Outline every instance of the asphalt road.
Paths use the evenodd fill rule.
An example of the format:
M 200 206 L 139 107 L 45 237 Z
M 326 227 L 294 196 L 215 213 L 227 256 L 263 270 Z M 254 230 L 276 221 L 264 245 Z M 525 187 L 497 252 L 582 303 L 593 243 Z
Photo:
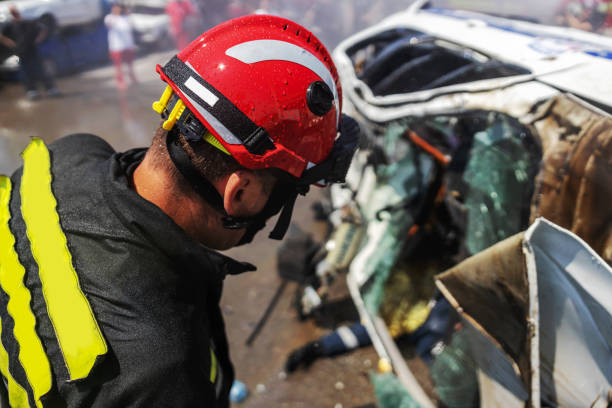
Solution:
M 250 394 L 243 403 L 235 406 L 252 408 L 261 407 L 374 407 L 374 396 L 367 375 L 376 365 L 377 357 L 372 348 L 362 349 L 348 355 L 317 361 L 307 370 L 288 375 L 283 370 L 285 360 L 290 351 L 329 332 L 329 328 L 342 321 L 354 319 L 357 313 L 352 310 L 343 278 L 333 287 L 332 298 L 346 305 L 343 316 L 330 318 L 324 328 L 311 321 L 300 322 L 292 305 L 295 286 L 291 282 L 287 287 L 263 330 L 250 347 L 244 344 L 281 282 L 276 272 L 276 252 L 279 242 L 268 240 L 264 231 L 253 244 L 228 251 L 231 256 L 257 265 L 259 269 L 255 272 L 227 278 L 222 304 L 231 351 L 238 378 L 246 384 Z M 155 72 L 155 64 L 164 64 L 172 55 L 171 51 L 149 55 L 138 59 L 135 67 L 139 83 L 130 87 L 126 92 L 118 92 L 115 86 L 113 66 L 109 66 L 58 79 L 58 85 L 63 94 L 62 98 L 28 101 L 18 84 L 0 83 L 0 164 L 0 174 L 8 174 L 20 164 L 19 154 L 33 135 L 50 142 L 67 134 L 84 132 L 96 134 L 104 138 L 117 150 L 148 145 L 159 120 L 151 105 L 165 88 Z M 324 193 L 316 188 L 311 195 L 298 201 L 293 219 L 303 230 L 321 236 L 322 226 L 313 221 L 310 205 Z

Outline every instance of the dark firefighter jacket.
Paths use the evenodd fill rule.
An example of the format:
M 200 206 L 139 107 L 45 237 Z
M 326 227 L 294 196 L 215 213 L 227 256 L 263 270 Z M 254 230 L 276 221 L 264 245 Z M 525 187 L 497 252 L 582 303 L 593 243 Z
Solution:
M 41 139 L 34 139 L 23 153 L 24 166 L 10 178 L 0 176 L 0 309 L 1 327 L 0 368 L 12 407 L 40 407 L 57 406 L 82 407 L 228 407 L 228 394 L 233 378 L 222 316 L 218 305 L 224 277 L 229 273 L 239 273 L 252 268 L 208 249 L 195 242 L 159 208 L 142 198 L 129 187 L 129 177 L 144 155 L 144 148 L 116 154 L 107 143 L 94 135 L 72 135 L 56 141 L 47 149 Z

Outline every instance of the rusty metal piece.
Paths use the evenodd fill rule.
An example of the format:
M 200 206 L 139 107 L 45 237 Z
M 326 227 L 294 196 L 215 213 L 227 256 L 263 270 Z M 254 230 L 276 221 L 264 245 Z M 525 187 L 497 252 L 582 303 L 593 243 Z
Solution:
M 581 239 L 567 230 L 540 218 L 526 232 L 507 239 L 468 259 L 441 275 L 435 283 L 463 318 L 470 337 L 473 357 L 482 373 L 493 381 L 480 382 L 480 387 L 489 386 L 480 395 L 494 395 L 506 400 L 510 397 L 502 388 L 532 408 L 538 408 L 543 404 L 547 406 L 605 406 L 612 380 L 612 302 L 609 294 L 612 290 L 612 269 Z M 482 407 L 497 407 L 495 399 L 486 401 L 481 399 Z
M 493 341 L 507 354 L 513 365 L 516 374 L 520 375 L 525 385 L 530 383 L 529 357 L 526 325 L 529 303 L 526 267 L 522 253 L 522 241 L 524 233 L 520 233 L 501 242 L 480 253 L 469 258 L 437 277 L 437 286 L 460 314 L 474 326 L 482 328 Z
M 612 191 L 612 117 L 567 95 L 561 95 L 541 106 L 530 124 L 540 137 L 542 148 L 542 167 L 537 177 L 531 212 L 532 223 L 537 217 L 543 217 L 573 232 L 583 239 L 610 264 L 612 264 L 612 207 L 609 202 Z

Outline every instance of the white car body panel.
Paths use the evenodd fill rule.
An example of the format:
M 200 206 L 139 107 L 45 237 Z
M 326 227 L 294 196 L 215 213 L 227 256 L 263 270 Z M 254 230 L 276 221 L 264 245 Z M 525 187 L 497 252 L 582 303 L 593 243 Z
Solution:
M 344 92 L 358 110 L 367 112 L 368 120 L 385 121 L 402 115 L 393 113 L 398 104 L 417 104 L 424 103 L 429 106 L 432 100 L 440 95 L 459 94 L 463 92 L 475 92 L 507 87 L 514 83 L 536 81 L 608 106 L 612 106 L 612 83 L 604 79 L 612 69 L 612 38 L 567 28 L 549 26 L 488 16 L 469 12 L 442 10 L 411 10 L 388 17 L 380 23 L 345 40 L 333 52 L 343 83 Z M 346 53 L 350 47 L 379 33 L 396 28 L 412 29 L 473 50 L 502 61 L 518 65 L 531 71 L 531 75 L 520 75 L 459 84 L 423 91 L 383 96 L 375 96 L 364 82 L 356 77 L 352 64 Z M 385 113 L 385 106 L 397 105 Z M 372 111 L 375 106 L 383 109 Z
M 45 14 L 51 14 L 55 19 L 58 25 L 62 27 L 87 23 L 102 18 L 102 5 L 100 0 L 15 0 L 0 3 L 0 24 L 5 23 L 10 20 L 9 5 L 14 4 L 21 13 L 23 18 L 30 19 L 37 18 Z
M 165 13 L 155 14 L 148 14 L 132 13 L 130 16 L 135 29 L 140 35 L 140 41 L 147 44 L 160 43 L 167 41 L 167 37 L 169 36 L 168 29 L 170 23 L 169 18 Z

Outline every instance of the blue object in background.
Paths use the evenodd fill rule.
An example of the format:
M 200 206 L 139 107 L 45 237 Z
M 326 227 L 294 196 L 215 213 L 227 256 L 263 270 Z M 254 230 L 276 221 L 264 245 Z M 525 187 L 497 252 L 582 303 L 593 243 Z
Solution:
M 96 24 L 84 27 L 80 27 L 78 30 L 70 28 L 50 37 L 39 46 L 39 51 L 43 60 L 50 62 L 53 66 L 53 74 L 60 75 L 77 71 L 109 60 L 107 40 L 107 29 L 101 21 Z
M 433 360 L 432 350 L 438 342 L 443 341 L 454 323 L 456 315 L 453 312 L 452 307 L 446 298 L 437 290 L 434 296 L 435 304 L 431 310 L 429 315 L 423 325 L 413 332 L 406 336 L 414 345 L 417 353 L 427 364 L 431 364 Z
M 240 403 L 244 401 L 248 395 L 248 390 L 245 384 L 238 380 L 234 380 L 234 381 L 230 390 L 229 398 L 232 403 Z
M 332 356 L 342 354 L 354 349 L 366 346 L 371 344 L 371 340 L 365 327 L 361 323 L 357 323 L 350 326 L 344 326 L 340 327 L 331 333 L 324 336 L 318 340 L 321 350 L 321 355 L 326 356 Z
M 109 56 L 107 40 L 107 29 L 101 20 L 88 25 L 76 27 L 69 27 L 61 30 L 48 38 L 38 46 L 39 53 L 46 69 L 54 76 L 60 76 L 109 62 Z M 22 75 L 21 70 L 7 70 L 1 72 L 1 80 L 20 81 Z

